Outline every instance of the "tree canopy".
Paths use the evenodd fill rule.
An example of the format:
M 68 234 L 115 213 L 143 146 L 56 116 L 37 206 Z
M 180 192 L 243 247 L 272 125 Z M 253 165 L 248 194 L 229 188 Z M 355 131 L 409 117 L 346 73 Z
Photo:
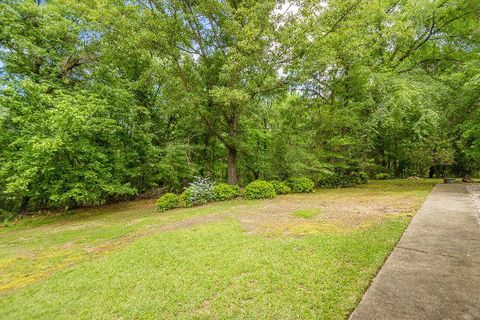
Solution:
M 307 175 L 317 182 L 328 176 L 364 172 L 372 177 L 381 172 L 397 177 L 459 175 L 472 176 L 480 169 L 480 3 L 476 0 L 293 0 L 286 1 L 222 0 L 3 0 L 0 6 L 0 208 L 13 211 L 95 205 L 128 198 L 160 188 L 180 191 L 196 174 L 232 184 L 244 184 L 255 179 L 278 180 Z

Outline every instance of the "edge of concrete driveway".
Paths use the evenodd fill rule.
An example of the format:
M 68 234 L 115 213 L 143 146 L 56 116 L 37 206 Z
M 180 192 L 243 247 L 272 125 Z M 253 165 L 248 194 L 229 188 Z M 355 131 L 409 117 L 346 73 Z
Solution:
M 375 278 L 359 304 L 350 316 L 350 320 L 427 319 L 480 319 L 480 226 L 478 213 L 463 184 L 438 184 L 434 188 L 412 221 L 399 242 Z

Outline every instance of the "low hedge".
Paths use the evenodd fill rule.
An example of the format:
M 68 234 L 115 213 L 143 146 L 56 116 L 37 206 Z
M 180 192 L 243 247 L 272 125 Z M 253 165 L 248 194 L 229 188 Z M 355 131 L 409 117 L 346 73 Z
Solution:
M 357 171 L 348 173 L 346 172 L 335 172 L 331 174 L 323 176 L 318 182 L 318 186 L 323 187 L 335 188 L 350 187 L 361 184 L 364 184 L 368 182 L 368 177 L 365 172 Z
M 158 211 L 164 211 L 179 207 L 191 207 L 195 205 L 200 205 L 209 202 L 209 198 L 216 201 L 222 201 L 232 199 L 240 196 L 240 187 L 236 185 L 230 185 L 225 183 L 221 183 L 214 185 L 205 179 L 201 181 L 198 178 L 197 184 L 193 183 L 179 195 L 172 193 L 166 193 L 157 200 L 156 206 Z M 278 194 L 286 194 L 290 192 L 305 193 L 313 191 L 315 185 L 313 181 L 305 176 L 298 178 L 290 178 L 288 182 L 276 181 L 269 182 L 261 180 L 257 180 L 250 183 L 246 186 L 244 197 L 247 199 L 259 199 L 274 198 Z
M 378 180 L 386 180 L 391 178 L 390 174 L 386 173 L 379 173 L 375 175 L 375 179 Z
M 232 199 L 237 197 L 240 196 L 240 187 L 236 185 L 231 185 L 224 183 L 219 183 L 214 186 L 214 200 L 217 201 L 222 201 Z
M 309 178 L 305 177 L 301 177 L 299 178 L 290 178 L 287 183 L 293 192 L 298 193 L 308 193 L 313 192 L 315 185 L 315 183 Z
M 291 190 L 291 189 L 286 183 L 281 181 L 274 180 L 270 182 L 273 186 L 277 195 L 279 195 L 288 194 Z
M 352 178 L 356 184 L 366 184 L 368 181 L 368 177 L 367 173 L 363 172 L 352 172 L 351 174 Z
M 165 211 L 177 207 L 179 203 L 179 197 L 173 193 L 166 193 L 157 200 L 156 205 L 158 211 Z
M 259 199 L 272 198 L 276 197 L 276 194 L 274 186 L 269 182 L 261 180 L 257 180 L 250 183 L 246 186 L 245 193 L 245 197 L 248 199 Z
M 178 197 L 178 206 L 181 207 L 191 207 L 193 206 L 193 202 L 191 198 L 191 190 L 188 188 L 187 187 Z

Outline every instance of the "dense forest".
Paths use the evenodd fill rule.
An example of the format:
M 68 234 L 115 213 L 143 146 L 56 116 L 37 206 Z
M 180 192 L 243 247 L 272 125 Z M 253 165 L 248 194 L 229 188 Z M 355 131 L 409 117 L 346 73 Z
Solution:
M 243 185 L 256 179 L 279 180 L 303 176 L 310 177 L 318 185 L 332 183 L 340 186 L 359 173 L 365 173 L 370 177 L 412 177 L 473 176 L 480 167 L 480 0 L 263 0 L 0 0 L 0 208 L 9 212 L 93 205 L 130 198 L 158 190 L 179 191 L 196 176 L 210 177 L 214 181 Z

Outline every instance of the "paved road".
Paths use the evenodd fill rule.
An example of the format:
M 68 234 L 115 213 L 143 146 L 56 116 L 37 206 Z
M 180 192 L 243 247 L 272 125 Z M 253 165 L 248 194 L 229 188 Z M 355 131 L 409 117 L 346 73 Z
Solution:
M 431 320 L 444 319 L 464 319 L 469 320 L 480 319 L 480 219 L 466 190 L 464 185 L 458 184 L 451 185 L 439 184 L 433 190 L 411 223 L 407 230 L 366 293 L 355 311 L 351 315 L 350 320 L 427 319 Z

